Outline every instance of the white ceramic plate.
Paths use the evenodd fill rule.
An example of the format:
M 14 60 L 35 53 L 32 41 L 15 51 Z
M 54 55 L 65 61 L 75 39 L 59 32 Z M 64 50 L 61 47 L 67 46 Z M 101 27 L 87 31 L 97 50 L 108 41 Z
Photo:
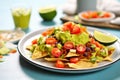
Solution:
M 26 51 L 26 46 L 29 45 L 30 45 L 31 41 L 34 39 L 39 37 L 41 32 L 45 31 L 46 29 L 46 28 L 44 29 L 36 30 L 36 31 L 29 33 L 20 40 L 18 46 L 18 50 L 22 57 L 26 59 L 24 60 L 26 60 L 30 63 L 38 67 L 51 71 L 66 73 L 83 73 L 95 71 L 103 69 L 109 66 L 115 62 L 119 60 L 120 56 L 120 48 L 119 50 L 120 46 L 120 42 L 119 38 L 118 41 L 112 45 L 116 48 L 116 49 L 112 57 L 113 61 L 111 62 L 106 61 L 99 63 L 97 67 L 93 68 L 79 69 L 64 68 L 62 69 L 54 67 L 53 64 L 46 61 L 43 61 L 43 59 L 36 60 L 32 60 L 30 57 L 30 53 L 27 49 Z M 88 31 L 92 34 L 93 34 L 93 31 L 97 28 L 92 28 L 88 27 Z M 105 32 L 105 33 L 107 32 L 103 31 L 101 32 Z M 110 33 L 106 33 L 108 34 L 110 34 Z
M 90 19 L 87 19 L 83 17 L 82 18 L 82 14 L 86 12 L 85 10 L 84 12 L 82 12 L 78 14 L 79 18 L 85 21 L 96 22 L 104 22 L 109 21 L 115 18 L 115 14 L 110 12 L 109 12 L 111 16 L 112 17 L 106 18 L 98 18 L 92 19 L 94 18 Z

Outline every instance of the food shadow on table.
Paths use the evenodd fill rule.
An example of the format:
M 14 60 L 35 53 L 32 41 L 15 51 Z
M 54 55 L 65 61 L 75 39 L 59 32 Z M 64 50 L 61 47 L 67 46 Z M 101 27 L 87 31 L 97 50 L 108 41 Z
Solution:
M 39 23 L 45 26 L 51 26 L 56 25 L 56 23 L 53 19 L 53 21 L 42 21 Z
M 92 72 L 86 73 L 74 73 L 76 74 L 69 73 L 71 74 L 67 73 L 59 73 L 46 70 L 39 68 L 33 65 L 28 62 L 22 57 L 20 55 L 19 59 L 21 67 L 24 73 L 26 74 L 31 78 L 36 80 L 40 80 L 41 77 L 42 79 L 43 80 L 47 80 L 49 78 L 51 80 L 56 80 L 54 79 L 60 80 L 64 78 L 66 80 L 70 79 L 74 80 L 78 79 L 77 80 L 81 78 L 83 80 L 85 80 L 91 78 L 90 80 L 96 79 L 99 80 L 103 79 L 103 75 L 104 76 L 104 80 L 117 80 L 114 78 L 119 78 L 120 72 L 118 72 L 119 68 L 118 66 L 114 66 L 118 63 L 114 63 L 114 65 L 112 65 L 109 67 L 102 70 Z M 116 70 L 112 71 L 114 70 L 110 70 L 114 68 Z M 90 77 L 93 76 L 95 77 Z

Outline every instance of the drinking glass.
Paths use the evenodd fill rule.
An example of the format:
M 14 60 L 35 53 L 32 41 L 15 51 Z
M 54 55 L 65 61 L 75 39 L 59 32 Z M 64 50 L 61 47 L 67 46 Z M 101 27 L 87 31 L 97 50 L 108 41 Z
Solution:
M 12 8 L 11 12 L 12 10 L 12 16 L 14 21 L 15 27 L 16 28 L 27 29 L 29 26 L 30 19 L 31 13 L 31 8 L 19 7 L 14 7 L 16 8 Z

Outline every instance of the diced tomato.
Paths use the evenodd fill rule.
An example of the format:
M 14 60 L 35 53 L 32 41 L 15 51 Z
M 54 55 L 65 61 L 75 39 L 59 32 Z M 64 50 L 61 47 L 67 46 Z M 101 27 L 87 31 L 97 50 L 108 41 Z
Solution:
M 47 43 L 45 44 L 54 44 L 58 41 L 54 38 L 47 38 L 45 42 Z
M 86 50 L 86 46 L 82 44 L 81 44 L 77 46 L 76 49 L 78 53 L 83 54 Z
M 43 36 L 47 36 L 49 33 L 45 31 L 45 32 L 42 33 Z
M 89 19 L 89 15 L 87 13 L 83 13 L 81 16 L 86 19 Z
M 76 26 L 73 22 L 68 22 L 64 24 L 63 27 L 63 31 L 70 31 L 71 34 L 79 34 L 80 32 L 80 28 L 77 24 Z
M 48 29 L 48 30 L 43 32 L 42 35 L 45 36 L 52 34 L 54 32 L 54 28 L 50 28 L 52 29 Z
M 97 11 L 88 11 L 84 13 L 83 12 L 82 17 L 86 18 L 85 19 L 98 18 L 109 18 L 111 16 L 110 13 L 106 12 L 103 13 L 103 17 L 102 15 L 101 17 Z
M 12 49 L 11 51 L 10 49 L 10 53 L 16 53 L 18 51 L 16 49 Z
M 90 42 L 93 44 L 95 44 L 96 41 L 94 40 L 96 39 L 90 38 Z
M 96 40 L 95 45 L 101 49 L 102 47 L 102 45 L 98 42 Z
M 99 16 L 97 11 L 90 11 L 83 13 L 82 16 L 87 19 L 94 18 L 98 18 Z
M 91 18 L 98 18 L 99 17 L 98 12 L 94 11 L 93 11 L 89 12 L 90 19 Z
M 65 25 L 62 29 L 64 30 L 62 31 L 70 31 L 70 29 L 66 26 Z
M 67 22 L 63 24 L 63 31 L 71 31 L 73 29 L 74 23 L 72 22 Z
M 64 46 L 65 49 L 70 49 L 74 48 L 74 46 L 73 42 L 68 41 L 68 42 L 65 43 Z
M 62 53 L 61 50 L 60 50 L 57 48 L 53 48 L 51 52 L 54 57 L 60 57 Z
M 103 18 L 109 18 L 110 16 L 111 15 L 107 12 L 105 12 L 103 16 Z
M 0 58 L 3 58 L 2 54 L 1 56 L 0 54 Z
M 71 34 L 77 34 L 81 33 L 80 28 L 79 26 L 75 25 L 71 31 Z
M 59 60 L 58 59 L 55 65 L 57 68 L 64 68 L 65 66 L 64 62 L 63 62 Z
M 99 47 L 101 49 L 103 46 L 98 42 L 94 40 L 96 39 L 91 38 L 90 41 L 91 43 L 96 45 L 96 47 Z
M 70 62 L 73 63 L 77 63 L 79 60 L 79 58 L 77 57 L 72 57 L 74 58 L 70 58 Z
M 32 44 L 37 44 L 37 39 L 34 39 L 32 42 Z
M 81 27 L 80 30 L 82 32 L 86 32 L 87 34 L 87 30 L 86 27 Z

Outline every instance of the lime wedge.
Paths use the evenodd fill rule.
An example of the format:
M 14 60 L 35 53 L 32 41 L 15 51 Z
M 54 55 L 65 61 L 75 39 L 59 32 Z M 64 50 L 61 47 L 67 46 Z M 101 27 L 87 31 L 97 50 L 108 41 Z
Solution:
M 53 20 L 57 13 L 56 8 L 54 7 L 43 7 L 45 8 L 41 8 L 39 11 L 39 15 L 44 19 L 42 20 L 49 21 Z
M 115 36 L 109 35 L 106 34 L 96 30 L 94 32 L 94 38 L 101 43 L 103 43 L 105 45 L 110 45 L 116 42 L 117 40 L 117 38 Z

